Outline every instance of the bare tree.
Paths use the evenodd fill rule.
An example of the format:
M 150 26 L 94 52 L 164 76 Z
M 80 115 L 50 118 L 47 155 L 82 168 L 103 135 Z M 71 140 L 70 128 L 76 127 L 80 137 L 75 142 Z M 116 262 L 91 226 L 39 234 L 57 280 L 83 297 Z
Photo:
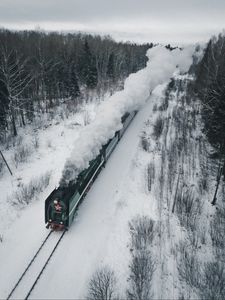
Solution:
M 183 242 L 180 242 L 179 247 L 179 251 L 178 256 L 179 258 L 178 263 L 178 267 L 179 275 L 181 280 L 184 281 L 190 286 L 197 289 L 200 287 L 200 281 L 202 276 L 201 269 L 200 265 L 197 259 L 193 248 L 189 247 L 189 249 L 187 244 Z
M 155 166 L 153 162 L 150 162 L 147 167 L 147 181 L 148 191 L 150 192 L 152 188 L 153 183 L 154 185 L 155 175 Z
M 129 286 L 127 290 L 127 298 L 129 299 L 146 300 L 151 298 L 151 283 L 153 276 L 155 268 L 155 264 L 152 258 L 150 249 L 154 236 L 154 222 L 149 217 L 145 216 L 138 216 L 129 223 L 131 238 L 131 243 L 132 259 L 130 265 L 130 274 L 128 279 L 129 283 Z
M 23 111 L 23 103 L 24 101 L 23 94 L 25 90 L 29 85 L 33 79 L 31 75 L 26 71 L 27 59 L 25 59 L 14 50 L 9 51 L 7 48 L 2 47 L 0 51 L 0 80 L 2 84 L 4 84 L 7 90 L 8 98 L 8 104 L 13 131 L 14 136 L 18 135 L 17 134 L 16 121 L 17 112 Z
M 147 216 L 137 216 L 137 217 L 133 219 L 129 222 L 129 226 L 131 235 L 131 248 L 137 250 L 145 248 L 151 245 L 154 235 L 154 221 Z
M 204 274 L 201 286 L 201 298 L 204 299 L 209 299 L 220 300 L 225 299 L 225 272 L 224 263 L 222 263 L 217 261 L 215 262 L 209 262 L 204 265 Z
M 179 191 L 178 190 L 176 205 L 176 211 L 179 219 L 182 226 L 184 226 L 189 230 L 193 231 L 195 230 L 197 225 L 198 217 L 201 213 L 202 209 L 202 203 L 198 197 L 198 195 L 195 190 L 197 188 L 194 186 L 190 186 L 190 187 L 183 185 Z
M 154 136 L 156 140 L 158 140 L 162 133 L 164 126 L 164 121 L 162 117 L 163 116 L 159 116 L 156 121 L 153 127 L 153 136 Z
M 89 283 L 88 294 L 87 299 L 92 300 L 108 300 L 115 299 L 116 297 L 115 292 L 115 288 L 116 280 L 114 272 L 109 268 L 105 266 L 105 267 L 102 268 L 96 271 L 94 275 L 92 277 Z
M 225 246 L 225 238 L 224 240 L 225 232 L 225 208 L 223 207 L 221 207 L 217 209 L 213 219 L 211 222 L 211 226 L 210 230 L 212 241 L 216 254 L 217 259 L 225 261 L 225 254 L 224 250 Z
M 152 297 L 151 292 L 151 283 L 153 276 L 154 271 L 155 269 L 155 265 L 152 259 L 150 252 L 151 251 L 143 250 L 135 252 L 132 256 L 132 261 L 130 265 L 130 275 L 128 279 L 129 283 L 129 287 L 127 291 L 127 297 L 128 299 L 137 300 L 147 300 L 151 298 Z
M 200 299 L 204 299 L 206 300 L 211 299 L 220 300 L 224 299 L 225 295 L 225 275 L 224 262 L 218 261 L 209 262 L 202 264 L 197 260 L 196 255 L 192 248 L 188 248 L 186 244 L 182 243 L 181 242 L 179 250 L 180 254 L 179 255 L 178 268 L 180 279 L 184 281 L 191 287 L 193 291 L 200 295 Z
M 143 149 L 147 152 L 149 151 L 150 146 L 150 142 L 146 132 L 144 131 L 141 136 L 141 145 Z
M 25 185 L 23 184 L 19 187 L 18 191 L 12 194 L 8 199 L 8 200 L 11 205 L 23 207 L 26 205 L 30 204 L 49 184 L 51 173 L 47 172 L 41 176 L 37 178 L 33 178 L 29 183 Z

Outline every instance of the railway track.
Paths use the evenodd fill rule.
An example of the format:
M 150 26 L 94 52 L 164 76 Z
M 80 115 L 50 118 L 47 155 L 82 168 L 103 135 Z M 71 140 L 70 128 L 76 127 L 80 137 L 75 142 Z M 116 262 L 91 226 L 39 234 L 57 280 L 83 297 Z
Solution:
M 38 281 L 45 269 L 50 260 L 58 246 L 66 232 L 66 230 L 62 232 L 56 232 L 50 231 L 50 232 L 42 243 L 41 245 L 22 274 L 21 275 L 9 294 L 6 300 L 13 299 L 28 299 L 30 295 L 34 289 Z

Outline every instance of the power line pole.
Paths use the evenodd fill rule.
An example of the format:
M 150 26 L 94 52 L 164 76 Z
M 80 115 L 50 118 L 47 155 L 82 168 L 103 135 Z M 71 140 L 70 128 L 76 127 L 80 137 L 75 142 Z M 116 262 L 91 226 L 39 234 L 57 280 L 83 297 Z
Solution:
M 13 176 L 13 174 L 4 156 L 1 150 L 0 149 L 0 153 L 3 159 L 3 160 L 5 163 L 11 175 Z
M 213 199 L 211 203 L 213 205 L 215 205 L 217 200 L 217 194 L 220 183 L 221 176 L 225 173 L 224 172 L 225 161 L 223 157 L 223 153 L 225 146 L 225 139 L 224 141 L 220 146 L 220 152 L 221 158 L 220 158 L 218 170 L 217 175 L 217 179 L 216 188 Z
M 222 175 L 223 169 L 220 164 L 219 166 L 219 171 L 218 169 L 217 179 L 216 188 L 213 199 L 211 203 L 213 205 L 217 204 L 216 203 L 217 198 L 217 194 L 220 182 L 221 175 Z
M 181 167 L 179 167 L 179 170 L 177 182 L 175 193 L 173 205 L 172 209 L 172 213 L 174 213 L 176 203 L 177 199 L 177 195 L 179 184 L 181 172 Z

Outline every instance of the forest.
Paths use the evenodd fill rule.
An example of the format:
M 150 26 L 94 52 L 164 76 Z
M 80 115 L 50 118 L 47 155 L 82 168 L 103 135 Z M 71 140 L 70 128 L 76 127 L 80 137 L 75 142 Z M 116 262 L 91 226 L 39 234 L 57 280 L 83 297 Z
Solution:
M 63 103 L 68 106 L 75 108 L 80 101 L 89 101 L 91 97 L 91 91 L 95 91 L 99 95 L 103 94 L 111 87 L 116 85 L 124 80 L 130 73 L 135 72 L 145 66 L 147 59 L 145 55 L 147 49 L 152 47 L 153 43 L 140 45 L 129 43 L 116 42 L 109 36 L 102 37 L 79 33 L 66 33 L 34 31 L 12 31 L 1 29 L 0 32 L 0 138 L 3 142 L 7 135 L 17 136 L 18 132 L 18 127 L 24 126 L 28 123 L 32 123 L 36 115 L 51 111 Z
M 202 59 L 199 63 L 196 68 L 196 78 L 194 82 L 194 88 L 195 94 L 200 98 L 203 107 L 202 112 L 204 123 L 205 131 L 210 142 L 215 148 L 219 152 L 224 151 L 225 141 L 225 87 L 224 83 L 225 77 L 225 38 L 222 34 L 217 37 L 214 37 L 209 41 L 205 50 L 204 55 Z
M 219 33 L 218 37 L 212 37 L 209 41 L 205 49 L 202 60 L 198 63 L 194 72 L 196 77 L 190 85 L 191 96 L 200 99 L 202 106 L 201 115 L 202 113 L 203 126 L 203 130 L 213 148 L 213 152 L 211 154 L 212 158 L 218 158 L 220 162 L 218 170 L 218 183 L 222 174 L 225 176 L 225 159 L 224 161 L 225 153 L 225 83 L 225 36 Z

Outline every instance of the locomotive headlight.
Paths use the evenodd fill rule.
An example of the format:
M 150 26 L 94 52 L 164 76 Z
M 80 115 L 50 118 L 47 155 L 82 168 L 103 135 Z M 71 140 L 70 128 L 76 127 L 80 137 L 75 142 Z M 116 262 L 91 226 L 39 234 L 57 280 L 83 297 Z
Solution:
M 52 222 L 51 218 L 50 220 L 49 218 L 49 222 Z

